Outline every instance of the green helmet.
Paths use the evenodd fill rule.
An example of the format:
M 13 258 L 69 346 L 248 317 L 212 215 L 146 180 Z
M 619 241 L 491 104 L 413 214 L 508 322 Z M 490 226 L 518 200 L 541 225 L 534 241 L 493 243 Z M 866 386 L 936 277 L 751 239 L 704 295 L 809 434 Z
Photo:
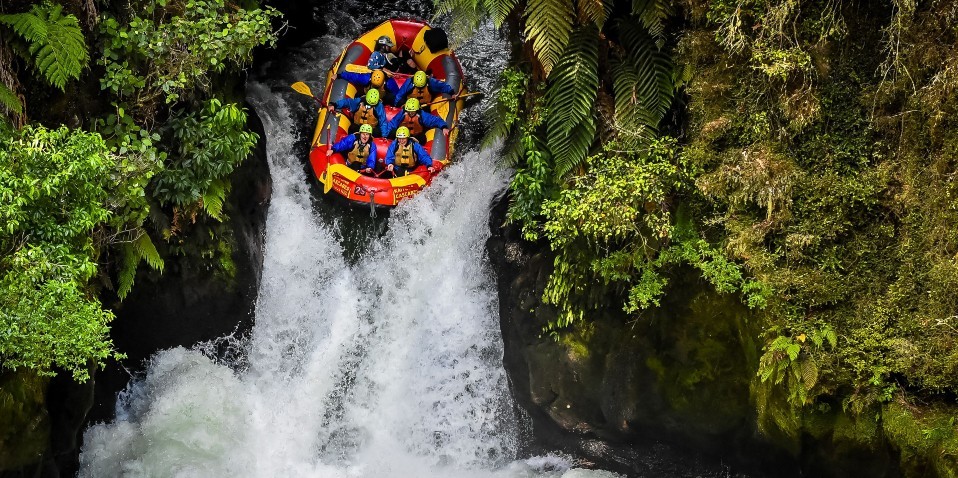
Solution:
M 405 103 L 404 109 L 408 112 L 416 112 L 420 110 L 420 103 L 418 99 L 414 98 L 409 98 Z
M 417 71 L 413 77 L 413 82 L 415 87 L 421 88 L 427 85 L 427 76 L 425 72 L 421 71 Z
M 405 138 L 407 138 L 410 136 L 410 132 L 409 128 L 405 126 L 402 126 L 397 129 L 395 137 L 398 139 Z
M 374 89 L 371 89 L 365 93 L 365 101 L 368 105 L 373 106 L 379 103 L 380 99 L 380 94 L 378 90 Z
M 359 129 L 360 134 L 361 133 L 367 133 L 372 134 L 373 132 L 373 127 L 369 124 L 362 124 Z

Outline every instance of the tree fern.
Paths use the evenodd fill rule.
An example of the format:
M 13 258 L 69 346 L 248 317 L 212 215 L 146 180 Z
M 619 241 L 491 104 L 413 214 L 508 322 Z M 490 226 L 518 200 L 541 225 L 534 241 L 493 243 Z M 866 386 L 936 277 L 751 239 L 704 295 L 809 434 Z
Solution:
M 613 67 L 613 92 L 615 96 L 617 127 L 624 136 L 642 143 L 651 138 L 671 105 L 675 88 L 673 77 L 674 66 L 669 56 L 660 50 L 651 36 L 633 22 L 622 21 L 617 24 L 623 50 L 621 56 Z
M 593 25 L 577 30 L 567 48 L 552 73 L 546 95 L 547 115 L 547 143 L 554 159 L 555 175 L 562 176 L 584 159 L 592 142 L 595 131 L 594 108 L 599 84 L 598 71 L 598 31 Z
M 492 18 L 496 27 L 501 27 L 501 26 L 509 15 L 519 4 L 519 0 L 481 0 L 484 8 Z
M 483 0 L 438 0 L 436 3 L 436 9 L 435 18 L 447 14 L 450 18 L 450 30 L 455 42 L 460 42 L 474 33 L 478 26 L 484 18 L 486 14 L 480 1 L 486 2 Z
M 582 23 L 592 22 L 601 30 L 609 16 L 613 6 L 612 0 L 578 0 L 577 5 Z
M 0 83 L 0 106 L 8 112 L 14 115 L 20 115 L 23 111 L 23 106 L 18 95 L 12 90 L 2 83 Z
M 556 176 L 560 177 L 566 174 L 587 158 L 589 148 L 595 139 L 596 125 L 594 118 L 590 117 L 575 128 L 569 131 L 565 138 L 554 142 L 550 136 L 549 147 L 554 159 L 554 168 Z
M 67 80 L 77 79 L 89 60 L 88 50 L 77 18 L 72 15 L 63 15 L 61 5 L 43 4 L 34 6 L 30 11 L 25 13 L 0 15 L 0 22 L 11 27 L 15 33 L 27 41 L 29 55 L 26 59 L 32 62 L 41 75 L 52 85 L 64 91 Z
M 124 243 L 120 248 L 120 261 L 118 273 L 118 284 L 117 293 L 120 299 L 125 299 L 132 288 L 135 278 L 137 266 L 141 260 L 134 250 L 132 243 Z
M 202 196 L 202 203 L 205 211 L 212 217 L 217 220 L 222 221 L 222 211 L 226 195 L 230 184 L 222 179 L 215 179 L 210 184 L 209 188 Z
M 148 234 L 144 231 L 141 230 L 141 233 L 133 243 L 133 248 L 139 258 L 147 262 L 150 267 L 162 273 L 164 269 L 165 263 L 156 248 Z
M 525 11 L 525 33 L 532 42 L 533 51 L 548 76 L 567 44 L 573 27 L 574 14 L 572 0 L 528 0 Z
M 165 263 L 148 234 L 141 228 L 137 228 L 137 236 L 134 240 L 122 244 L 120 248 L 120 261 L 118 273 L 118 283 L 117 294 L 122 300 L 128 295 L 134 283 L 137 267 L 141 261 L 145 261 L 151 268 L 162 273 L 165 267 Z
M 632 14 L 637 16 L 641 23 L 655 39 L 656 45 L 660 48 L 664 45 L 665 39 L 665 22 L 667 18 L 674 14 L 671 1 L 667 0 L 633 0 L 632 5 Z

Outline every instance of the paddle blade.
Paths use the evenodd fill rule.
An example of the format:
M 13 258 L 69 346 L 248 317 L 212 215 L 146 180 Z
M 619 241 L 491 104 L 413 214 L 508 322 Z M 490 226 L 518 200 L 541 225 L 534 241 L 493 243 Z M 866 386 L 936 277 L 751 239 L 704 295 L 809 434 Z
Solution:
M 290 86 L 297 92 L 308 96 L 313 97 L 311 90 L 304 82 L 296 82 Z
M 372 70 L 367 67 L 362 65 L 352 64 L 347 64 L 345 67 L 345 71 L 355 73 L 360 73 L 364 74 L 367 73 L 371 73 Z
M 333 180 L 332 176 L 328 170 L 323 173 L 324 179 L 325 177 L 324 186 L 324 191 L 323 189 L 324 194 L 327 194 L 332 188 Z

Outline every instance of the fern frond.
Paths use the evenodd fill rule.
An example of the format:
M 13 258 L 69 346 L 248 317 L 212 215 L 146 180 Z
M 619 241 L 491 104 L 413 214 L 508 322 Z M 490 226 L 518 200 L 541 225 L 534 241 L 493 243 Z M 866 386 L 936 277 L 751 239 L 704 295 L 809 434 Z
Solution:
M 20 115 L 23 111 L 23 105 L 18 95 L 12 90 L 2 83 L 0 83 L 0 106 L 8 112 L 14 115 Z
M 584 159 L 592 142 L 595 131 L 595 104 L 599 84 L 598 71 L 598 31 L 594 26 L 582 27 L 575 32 L 569 45 L 551 75 L 546 95 L 546 103 L 549 113 L 547 121 L 547 143 L 555 161 L 555 171 L 558 176 L 563 175 Z
M 802 385 L 806 390 L 810 390 L 817 384 L 819 375 L 819 370 L 814 360 L 809 358 L 802 362 L 801 367 L 801 381 Z
M 202 196 L 202 201 L 204 209 L 210 216 L 219 221 L 222 221 L 222 211 L 228 189 L 228 183 L 220 179 L 212 181 L 207 191 Z
M 62 15 L 62 6 L 50 4 L 34 5 L 29 12 L 16 14 L 0 15 L 0 22 L 11 26 L 16 34 L 28 41 L 29 45 L 28 49 L 35 67 L 47 82 L 61 90 L 65 90 L 66 81 L 77 79 L 89 60 L 89 53 L 77 18 L 72 15 Z
M 624 54 L 612 65 L 613 89 L 616 107 L 616 122 L 620 135 L 632 140 L 634 147 L 651 140 L 659 125 L 671 106 L 675 89 L 674 67 L 669 55 L 660 50 L 651 36 L 633 23 L 621 20 L 617 25 Z
M 480 0 L 440 0 L 436 2 L 436 12 L 434 16 L 434 20 L 443 15 L 448 15 L 450 22 L 448 29 L 455 45 L 461 43 L 473 35 L 476 30 L 485 17 L 486 12 L 483 9 Z
M 140 261 L 140 256 L 136 252 L 132 243 L 125 243 L 121 245 L 120 253 L 121 259 L 118 274 L 118 286 L 117 293 L 120 299 L 124 299 L 133 287 L 137 266 Z
M 496 27 L 501 27 L 511 12 L 517 7 L 519 0 L 481 0 L 485 10 L 492 18 Z
M 645 27 L 655 40 L 657 46 L 661 49 L 665 42 L 665 22 L 674 12 L 671 1 L 667 0 L 633 0 L 632 5 L 632 14 L 638 17 L 643 27 Z
M 574 14 L 572 0 L 528 0 L 525 11 L 526 26 L 525 33 L 532 42 L 533 51 L 547 76 L 549 75 L 567 44 L 573 27 Z
M 612 0 L 578 0 L 577 3 L 580 18 L 585 20 L 581 23 L 592 22 L 601 30 L 611 13 L 613 5 Z
M 148 234 L 140 229 L 140 233 L 136 240 L 133 241 L 132 246 L 137 256 L 137 260 L 141 259 L 145 260 L 150 267 L 163 273 L 165 263 L 156 248 Z
M 36 4 L 29 13 L 9 14 L 0 15 L 0 22 L 11 27 L 16 34 L 31 43 L 44 42 L 48 36 L 48 32 L 47 23 L 44 17 L 34 14 L 41 6 Z
M 595 138 L 596 126 L 594 118 L 590 117 L 568 133 L 568 134 L 563 140 L 553 143 L 550 137 L 549 147 L 553 156 L 554 164 L 554 172 L 557 177 L 562 177 L 584 161 Z

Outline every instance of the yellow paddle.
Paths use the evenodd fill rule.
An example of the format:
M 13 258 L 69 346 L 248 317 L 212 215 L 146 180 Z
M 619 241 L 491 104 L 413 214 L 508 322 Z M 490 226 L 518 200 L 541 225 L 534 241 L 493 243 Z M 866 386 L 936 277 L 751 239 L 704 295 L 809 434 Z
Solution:
M 300 81 L 295 83 L 291 85 L 292 89 L 299 93 L 310 97 L 314 99 L 321 106 L 325 106 L 323 102 L 318 98 L 312 94 L 311 89 L 305 83 Z
M 352 64 L 346 64 L 345 71 L 353 73 L 358 73 L 363 74 L 370 73 L 373 71 L 367 67 L 362 65 Z
M 332 189 L 333 181 L 333 176 L 330 172 L 328 168 L 324 173 L 325 178 L 324 187 L 324 194 L 327 194 Z

